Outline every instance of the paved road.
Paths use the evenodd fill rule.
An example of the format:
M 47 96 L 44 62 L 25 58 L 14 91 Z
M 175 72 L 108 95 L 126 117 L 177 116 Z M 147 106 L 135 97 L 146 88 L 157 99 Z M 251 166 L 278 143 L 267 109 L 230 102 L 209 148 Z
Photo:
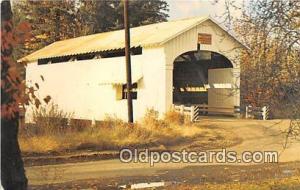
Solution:
M 96 178 L 101 178 L 101 179 L 126 176 L 156 176 L 162 174 L 162 172 L 178 171 L 192 165 L 202 165 L 204 164 L 180 163 L 159 163 L 154 166 L 156 167 L 150 167 L 148 163 L 122 163 L 117 159 L 112 160 L 108 160 L 88 162 L 78 163 L 43 166 L 39 166 L 27 167 L 26 170 L 30 185 L 39 185 L 55 183 L 63 183 L 76 180 L 80 180 Z M 228 150 L 233 150 L 239 153 L 246 151 L 277 151 L 281 152 L 279 161 L 281 162 L 300 161 L 300 142 L 289 143 L 287 148 L 283 151 L 283 146 L 285 142 L 284 136 L 281 132 L 288 126 L 288 121 L 281 121 L 277 120 L 269 121 L 240 120 L 232 119 L 217 119 L 213 120 L 204 118 L 202 122 L 214 123 L 221 127 L 234 133 L 239 137 L 243 139 L 242 143 L 231 148 Z

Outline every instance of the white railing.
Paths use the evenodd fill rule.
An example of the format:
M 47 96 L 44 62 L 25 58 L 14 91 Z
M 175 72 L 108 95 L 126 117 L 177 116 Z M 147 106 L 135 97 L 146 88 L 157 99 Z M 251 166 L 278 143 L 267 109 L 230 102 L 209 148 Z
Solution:
M 250 105 L 248 105 L 247 107 L 246 105 L 245 115 L 246 119 L 251 118 L 256 118 L 260 119 L 265 120 L 269 119 L 269 108 L 268 106 L 258 107 L 254 107 Z
M 198 118 L 197 110 L 197 106 L 193 105 L 189 106 L 181 105 L 174 105 L 174 110 L 184 115 L 186 115 L 190 117 L 190 121 L 193 122 L 197 120 Z
M 182 114 L 189 116 L 191 121 L 192 122 L 196 121 L 200 119 L 200 115 L 206 115 L 211 114 L 218 115 L 222 114 L 223 115 L 238 115 L 240 112 L 240 108 L 238 107 L 227 108 L 225 107 L 212 107 L 205 104 L 196 104 L 194 105 L 187 106 L 185 105 L 174 105 L 174 110 Z

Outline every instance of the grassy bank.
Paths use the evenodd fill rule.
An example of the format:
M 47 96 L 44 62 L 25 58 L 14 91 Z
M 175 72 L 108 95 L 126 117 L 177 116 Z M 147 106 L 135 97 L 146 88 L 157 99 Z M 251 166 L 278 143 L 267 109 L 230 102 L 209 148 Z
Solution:
M 19 140 L 21 149 L 23 153 L 38 153 L 61 152 L 83 150 L 118 150 L 123 147 L 135 147 L 140 148 L 149 147 L 147 148 L 156 147 L 161 149 L 174 148 L 178 149 L 183 148 L 191 149 L 196 148 L 202 149 L 209 148 L 215 148 L 225 144 L 230 145 L 236 143 L 236 139 L 226 131 L 220 131 L 216 132 L 211 126 L 200 126 L 189 122 L 185 116 L 175 112 L 170 112 L 165 115 L 163 119 L 158 119 L 158 113 L 150 109 L 141 121 L 130 125 L 117 118 L 111 117 L 107 117 L 104 121 L 93 124 L 80 121 L 67 123 L 65 118 L 69 116 L 57 108 L 53 107 L 49 110 L 43 109 L 35 112 L 34 117 L 35 124 L 27 125 L 20 130 Z

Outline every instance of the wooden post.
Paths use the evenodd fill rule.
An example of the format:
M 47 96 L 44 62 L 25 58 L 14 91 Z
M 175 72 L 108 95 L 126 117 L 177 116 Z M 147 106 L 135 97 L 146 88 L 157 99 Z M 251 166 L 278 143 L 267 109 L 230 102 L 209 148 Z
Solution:
M 184 105 L 181 105 L 180 108 L 180 113 L 183 114 L 184 114 Z
M 195 106 L 191 106 L 191 113 L 190 111 L 191 122 L 194 122 L 195 112 Z
M 128 121 L 129 123 L 133 123 L 133 111 L 131 91 L 132 84 L 131 73 L 131 68 L 130 49 L 130 34 L 129 25 L 128 6 L 128 0 L 124 0 L 124 19 L 125 37 L 125 50 L 126 64 L 126 68 L 127 86 L 127 96 L 128 114 Z
M 262 114 L 263 120 L 266 120 L 267 118 L 267 108 L 265 105 L 262 109 Z

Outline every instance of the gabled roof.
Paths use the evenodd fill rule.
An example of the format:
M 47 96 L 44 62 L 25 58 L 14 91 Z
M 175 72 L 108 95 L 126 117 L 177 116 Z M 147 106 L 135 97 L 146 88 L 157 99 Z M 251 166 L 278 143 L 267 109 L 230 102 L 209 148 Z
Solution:
M 125 44 L 125 35 L 124 30 L 120 30 L 95 34 L 59 41 L 53 43 L 23 58 L 19 61 L 29 61 L 27 62 L 35 61 L 42 58 L 61 57 L 61 56 L 74 55 L 104 51 L 114 50 L 124 48 Z M 159 46 L 174 38 L 179 35 L 188 30 L 207 20 L 211 20 L 218 25 L 214 20 L 209 17 L 197 17 L 193 18 L 179 20 L 166 22 L 164 22 L 137 27 L 135 27 L 130 29 L 131 41 L 131 47 L 146 47 Z

